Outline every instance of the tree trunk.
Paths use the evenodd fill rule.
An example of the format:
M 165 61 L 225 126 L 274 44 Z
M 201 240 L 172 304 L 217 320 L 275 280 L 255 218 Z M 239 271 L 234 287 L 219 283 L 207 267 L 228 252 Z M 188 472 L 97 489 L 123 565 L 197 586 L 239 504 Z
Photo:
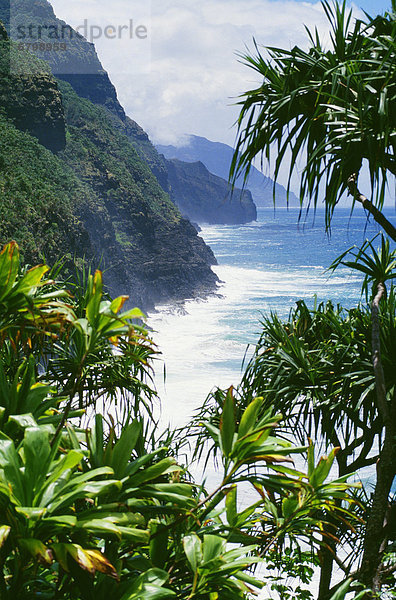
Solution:
M 364 551 L 360 575 L 361 581 L 374 592 L 378 592 L 377 573 L 379 567 L 381 563 L 383 551 L 381 548 L 383 540 L 385 519 L 388 508 L 388 500 L 393 480 L 395 476 L 395 467 L 396 459 L 395 450 L 394 433 L 389 427 L 385 435 L 385 439 L 377 467 L 377 481 L 373 498 L 372 506 L 367 523 L 366 533 L 364 541 Z
M 362 565 L 360 571 L 360 580 L 375 593 L 378 592 L 381 584 L 378 572 L 386 545 L 384 541 L 384 529 L 390 491 L 396 472 L 396 424 L 395 395 L 391 406 L 387 403 L 385 381 L 381 358 L 379 309 L 381 297 L 387 292 L 385 286 L 381 281 L 377 288 L 377 292 L 372 304 L 372 341 L 373 365 L 376 382 L 376 390 L 378 410 L 383 422 L 385 435 L 377 466 L 377 478 L 371 510 L 368 518 L 364 543 Z
M 322 555 L 322 561 L 320 573 L 320 578 L 318 594 L 318 600 L 328 600 L 330 595 L 331 583 L 334 559 L 333 558 L 333 554 L 336 550 L 336 546 L 334 542 L 327 540 L 325 541 L 332 549 L 324 549 Z

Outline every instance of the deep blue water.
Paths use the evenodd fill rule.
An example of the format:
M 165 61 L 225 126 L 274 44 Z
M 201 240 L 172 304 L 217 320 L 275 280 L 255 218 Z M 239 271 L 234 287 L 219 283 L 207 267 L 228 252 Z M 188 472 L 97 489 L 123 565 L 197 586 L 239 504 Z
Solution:
M 243 226 L 225 227 L 209 227 L 204 229 L 203 234 L 206 241 L 212 248 L 221 266 L 237 267 L 243 269 L 253 269 L 274 276 L 273 291 L 263 286 L 262 290 L 257 290 L 256 301 L 262 303 L 264 310 L 276 310 L 282 314 L 289 310 L 292 303 L 299 297 L 309 297 L 314 290 L 322 300 L 329 297 L 348 306 L 354 303 L 360 295 L 360 277 L 350 276 L 346 269 L 340 269 L 332 276 L 325 272 L 335 258 L 354 244 L 359 245 L 366 239 L 371 239 L 380 231 L 375 222 L 368 222 L 364 212 L 357 209 L 351 216 L 349 209 L 338 209 L 334 217 L 330 234 L 325 234 L 323 210 L 299 220 L 299 209 L 279 209 L 275 212 L 271 209 L 258 209 L 258 222 Z M 276 294 L 279 276 L 287 284 L 278 290 L 283 293 Z M 396 221 L 395 211 L 391 209 L 386 212 Z

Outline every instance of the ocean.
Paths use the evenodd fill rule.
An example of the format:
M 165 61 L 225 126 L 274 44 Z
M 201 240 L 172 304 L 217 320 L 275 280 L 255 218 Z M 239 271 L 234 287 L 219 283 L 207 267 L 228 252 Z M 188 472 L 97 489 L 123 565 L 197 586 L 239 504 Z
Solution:
M 161 422 L 175 427 L 185 425 L 213 388 L 237 385 L 240 379 L 244 357 L 249 357 L 260 333 L 260 318 L 272 310 L 285 317 L 298 299 L 303 298 L 312 306 L 316 295 L 319 301 L 329 299 L 346 307 L 356 305 L 361 298 L 362 276 L 342 266 L 333 273 L 326 271 L 334 259 L 351 246 L 372 238 L 380 231 L 375 222 L 368 222 L 363 210 L 357 207 L 351 216 L 349 208 L 336 209 L 330 236 L 325 233 L 323 210 L 299 219 L 299 209 L 259 209 L 257 222 L 236 226 L 204 226 L 201 235 L 213 250 L 219 264 L 214 268 L 221 282 L 216 294 L 204 299 L 192 300 L 179 305 L 160 306 L 157 313 L 149 315 L 149 324 L 154 330 L 154 339 L 162 354 L 156 365 L 156 383 L 161 400 Z M 390 219 L 395 220 L 395 209 L 389 208 L 386 212 Z

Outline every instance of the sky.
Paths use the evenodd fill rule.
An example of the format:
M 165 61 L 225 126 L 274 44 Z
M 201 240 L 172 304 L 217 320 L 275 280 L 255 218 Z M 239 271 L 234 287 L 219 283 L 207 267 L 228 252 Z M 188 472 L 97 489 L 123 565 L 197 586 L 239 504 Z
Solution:
M 120 101 L 129 116 L 140 124 L 149 134 L 153 142 L 165 144 L 182 144 L 188 134 L 200 135 L 212 140 L 234 145 L 236 133 L 234 124 L 238 114 L 237 101 L 239 94 L 260 84 L 256 74 L 238 60 L 238 54 L 253 48 L 253 38 L 261 45 L 290 48 L 297 44 L 304 46 L 308 42 L 304 25 L 312 29 L 317 27 L 324 40 L 328 34 L 328 24 L 320 2 L 315 0 L 114 0 L 50 0 L 57 15 L 75 27 L 87 24 L 87 36 L 93 28 L 98 55 L 116 87 Z M 374 15 L 391 8 L 391 0 L 348 0 L 348 5 L 353 9 L 355 17 L 363 17 L 362 9 Z M 113 39 L 108 39 L 103 33 L 109 26 L 111 34 L 121 26 L 125 29 Z
M 88 23 L 88 36 L 92 26 L 99 57 L 117 89 L 119 98 L 128 115 L 135 120 L 147 131 L 154 142 L 179 144 L 185 134 L 201 135 L 212 140 L 233 144 L 235 137 L 234 124 L 238 114 L 237 99 L 243 91 L 255 87 L 259 80 L 253 71 L 239 62 L 237 54 L 253 48 L 253 38 L 261 45 L 273 45 L 288 48 L 297 44 L 306 45 L 305 25 L 318 28 L 324 36 L 328 28 L 320 2 L 296 0 L 115 0 L 50 0 L 57 15 L 76 27 Z M 390 0 L 357 0 L 353 5 L 356 16 L 363 16 L 357 7 L 376 13 L 386 10 L 390 5 Z M 117 39 L 109 39 L 104 35 L 99 36 L 100 28 L 104 31 L 106 26 L 117 27 L 129 25 Z

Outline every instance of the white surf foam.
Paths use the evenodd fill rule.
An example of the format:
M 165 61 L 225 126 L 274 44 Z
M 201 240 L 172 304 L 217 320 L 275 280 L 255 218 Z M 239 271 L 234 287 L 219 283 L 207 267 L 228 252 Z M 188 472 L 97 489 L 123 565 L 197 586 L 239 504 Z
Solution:
M 170 306 L 161 307 L 158 313 L 150 315 L 149 324 L 155 331 L 154 338 L 162 354 L 156 365 L 156 383 L 162 402 L 162 418 L 164 423 L 170 422 L 173 426 L 181 426 L 187 422 L 195 409 L 201 405 L 210 391 L 216 386 L 225 387 L 238 384 L 241 376 L 241 366 L 247 345 L 256 343 L 260 327 L 259 322 L 262 314 L 276 308 L 285 316 L 298 298 L 312 299 L 315 293 L 323 295 L 325 287 L 329 288 L 329 298 L 338 289 L 345 293 L 345 282 L 356 283 L 353 279 L 343 276 L 328 278 L 323 269 L 307 267 L 264 270 L 221 265 L 214 268 L 222 283 L 219 289 L 219 295 L 203 300 L 186 302 L 183 310 Z M 166 379 L 164 382 L 164 366 L 166 370 Z

